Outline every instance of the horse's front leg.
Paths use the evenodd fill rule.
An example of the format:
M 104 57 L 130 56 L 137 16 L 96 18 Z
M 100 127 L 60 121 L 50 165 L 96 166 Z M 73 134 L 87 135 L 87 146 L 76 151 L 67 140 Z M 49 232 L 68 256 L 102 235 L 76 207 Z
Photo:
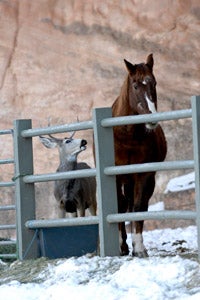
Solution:
M 119 223 L 119 239 L 120 249 L 120 253 L 122 256 L 130 254 L 129 253 L 129 249 L 126 241 L 127 239 L 126 229 L 125 226 L 125 222 L 121 222 L 123 223 Z M 123 213 L 127 212 L 127 209 L 128 205 L 126 197 L 122 194 L 122 188 L 121 179 L 119 175 L 117 178 L 117 187 L 118 205 L 118 209 L 119 213 Z
M 119 239 L 120 249 L 121 250 L 120 253 L 123 257 L 124 256 L 129 254 L 129 249 L 127 243 L 126 244 L 127 237 L 125 225 L 125 222 L 121 222 L 123 223 L 119 223 L 119 237 L 120 241 Z
M 132 244 L 133 248 L 132 255 L 137 257 L 142 258 L 148 257 L 148 255 L 147 250 L 146 250 L 143 242 L 143 238 L 142 234 L 143 230 L 143 225 L 144 221 L 136 221 L 135 224 L 135 230 L 133 235 L 132 236 Z
M 149 200 L 153 193 L 155 185 L 155 174 L 153 173 L 147 173 L 145 174 L 138 174 L 136 180 L 135 179 L 134 198 L 134 211 L 137 212 L 147 211 L 148 209 L 148 204 Z M 148 254 L 143 242 L 143 235 L 142 237 L 144 221 L 135 221 L 135 228 L 134 233 L 132 236 L 132 243 L 133 247 L 132 256 L 136 256 L 141 258 L 148 257 Z

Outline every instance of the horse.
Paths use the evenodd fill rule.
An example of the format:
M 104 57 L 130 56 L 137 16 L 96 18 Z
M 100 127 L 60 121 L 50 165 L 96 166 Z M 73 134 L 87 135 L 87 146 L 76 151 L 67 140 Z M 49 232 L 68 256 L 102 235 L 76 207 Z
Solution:
M 157 122 L 152 123 L 136 124 L 117 126 L 113 127 L 114 139 L 115 165 L 122 165 L 137 164 L 155 162 L 161 162 L 165 159 L 167 151 L 167 145 L 164 133 L 161 127 Z M 124 59 L 128 73 L 122 86 L 120 94 L 112 106 L 112 117 L 157 113 L 157 103 L 156 80 L 153 71 L 153 67 L 154 63 L 153 54 L 149 54 L 146 59 L 146 63 L 133 64 Z M 123 175 L 117 175 L 116 178 L 118 205 L 118 213 L 133 212 L 140 212 L 148 210 L 148 203 L 154 191 L 155 185 L 155 176 L 156 172 L 146 172 Z M 132 255 L 142 258 L 149 256 L 143 243 L 143 229 L 144 221 L 136 221 L 134 227 L 134 222 L 131 222 L 131 226 L 133 232 L 132 233 L 132 247 L 133 245 Z M 129 255 L 129 249 L 126 242 L 127 236 L 125 224 L 123 221 L 119 226 L 121 255 Z

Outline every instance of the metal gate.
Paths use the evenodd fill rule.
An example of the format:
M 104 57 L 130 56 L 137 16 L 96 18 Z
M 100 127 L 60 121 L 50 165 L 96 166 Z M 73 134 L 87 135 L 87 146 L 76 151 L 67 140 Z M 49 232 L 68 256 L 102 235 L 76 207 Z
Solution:
M 11 210 L 15 210 L 16 208 L 16 206 L 12 204 L 8 205 L 3 205 L 3 200 L 2 198 L 2 202 L 0 205 L 0 213 L 6 212 Z M 0 224 L 0 229 L 1 231 L 9 229 L 16 230 L 16 224 Z M 15 253 L 0 253 L 0 258 L 8 259 L 13 258 L 17 258 L 17 254 Z M 0 184 L 0 188 L 1 188 L 5 187 L 8 188 L 15 185 L 16 184 L 12 181 L 1 181 Z M 0 242 L 0 246 L 7 246 L 16 245 L 16 242 L 7 240 L 1 240 Z M 10 159 L 1 159 L 0 162 L 1 165 L 14 164 L 14 159 L 12 158 L 8 158 Z M 13 135 L 13 130 L 9 129 L 11 130 L 1 130 L 0 133 L 1 137 L 3 135 Z
M 17 238 L 19 255 L 19 259 L 30 258 L 37 258 L 37 242 L 34 238 L 35 230 L 30 230 L 45 227 L 51 227 L 72 226 L 88 224 L 99 224 L 100 256 L 110 256 L 119 255 L 118 222 L 139 220 L 156 219 L 196 219 L 198 235 L 198 254 L 200 260 L 200 178 L 199 167 L 200 141 L 199 137 L 200 127 L 200 96 L 194 96 L 192 99 L 192 109 L 135 116 L 112 118 L 112 113 L 111 108 L 99 108 L 93 110 L 93 120 L 66 125 L 35 129 L 31 129 L 31 120 L 18 120 L 14 122 L 14 144 L 16 175 L 15 173 L 16 195 L 17 217 Z M 113 126 L 180 119 L 192 117 L 193 128 L 194 160 L 174 161 L 168 161 L 157 163 L 151 163 L 123 166 L 114 166 Z M 117 213 L 117 201 L 115 175 L 120 174 L 124 174 L 140 172 L 170 170 L 175 170 L 178 169 L 195 169 L 196 211 L 175 211 L 143 212 L 120 214 Z M 90 177 L 96 175 L 98 196 L 98 216 L 72 219 L 35 220 L 35 197 L 34 182 L 52 181 L 60 179 L 82 177 Z M 96 168 L 88 170 L 84 170 L 37 175 L 33 175 L 33 164 L 32 137 L 47 134 L 59 133 L 76 130 L 85 130 L 93 128 L 94 132 L 96 157 Z

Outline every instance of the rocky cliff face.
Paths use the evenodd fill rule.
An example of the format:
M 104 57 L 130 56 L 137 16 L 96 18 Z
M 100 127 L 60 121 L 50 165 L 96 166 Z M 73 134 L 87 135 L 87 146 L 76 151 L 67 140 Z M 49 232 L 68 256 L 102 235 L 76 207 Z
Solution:
M 153 52 L 155 63 L 154 71 L 158 84 L 158 101 L 159 111 L 165 111 L 190 108 L 190 96 L 200 94 L 200 7 L 199 0 L 169 1 L 156 0 L 151 3 L 147 0 L 139 1 L 86 1 L 74 0 L 70 1 L 56 0 L 30 1 L 26 0 L 6 0 L 0 2 L 0 77 L 1 129 L 12 128 L 13 119 L 32 118 L 34 127 L 46 126 L 50 116 L 52 124 L 62 124 L 76 121 L 78 116 L 80 121 L 90 119 L 92 108 L 97 107 L 110 106 L 117 97 L 126 72 L 123 62 L 123 57 L 134 63 L 145 61 L 147 55 Z M 180 120 L 163 123 L 168 143 L 168 159 L 189 159 L 193 157 L 192 146 L 191 120 Z M 57 153 L 49 151 L 41 146 L 36 138 L 34 139 L 35 173 L 53 172 L 56 168 L 57 160 Z M 158 176 L 157 192 L 154 199 L 159 198 L 168 179 L 178 173 L 164 172 Z M 13 149 L 5 143 L 1 141 L 3 158 L 11 155 Z M 91 147 L 87 152 L 83 153 L 82 158 L 93 164 Z M 91 132 L 76 133 L 88 139 L 90 146 L 92 142 Z M 53 215 L 51 206 L 47 205 L 46 214 Z M 1 169 L 4 174 L 9 174 L 13 171 L 8 167 L 7 171 Z M 49 197 L 40 193 L 38 197 L 43 199 Z M 38 204 L 40 208 L 44 205 L 41 199 Z

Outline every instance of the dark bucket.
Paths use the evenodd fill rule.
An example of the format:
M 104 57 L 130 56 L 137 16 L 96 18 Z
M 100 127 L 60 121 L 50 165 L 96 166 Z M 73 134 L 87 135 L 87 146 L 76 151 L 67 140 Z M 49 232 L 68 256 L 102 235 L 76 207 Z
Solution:
M 84 255 L 88 253 L 92 253 L 97 252 L 98 244 L 98 226 L 96 223 L 95 225 L 73 226 L 67 227 L 39 228 L 39 248 L 40 256 L 47 257 L 51 259 L 64 258 L 68 258 L 74 256 L 80 256 Z

